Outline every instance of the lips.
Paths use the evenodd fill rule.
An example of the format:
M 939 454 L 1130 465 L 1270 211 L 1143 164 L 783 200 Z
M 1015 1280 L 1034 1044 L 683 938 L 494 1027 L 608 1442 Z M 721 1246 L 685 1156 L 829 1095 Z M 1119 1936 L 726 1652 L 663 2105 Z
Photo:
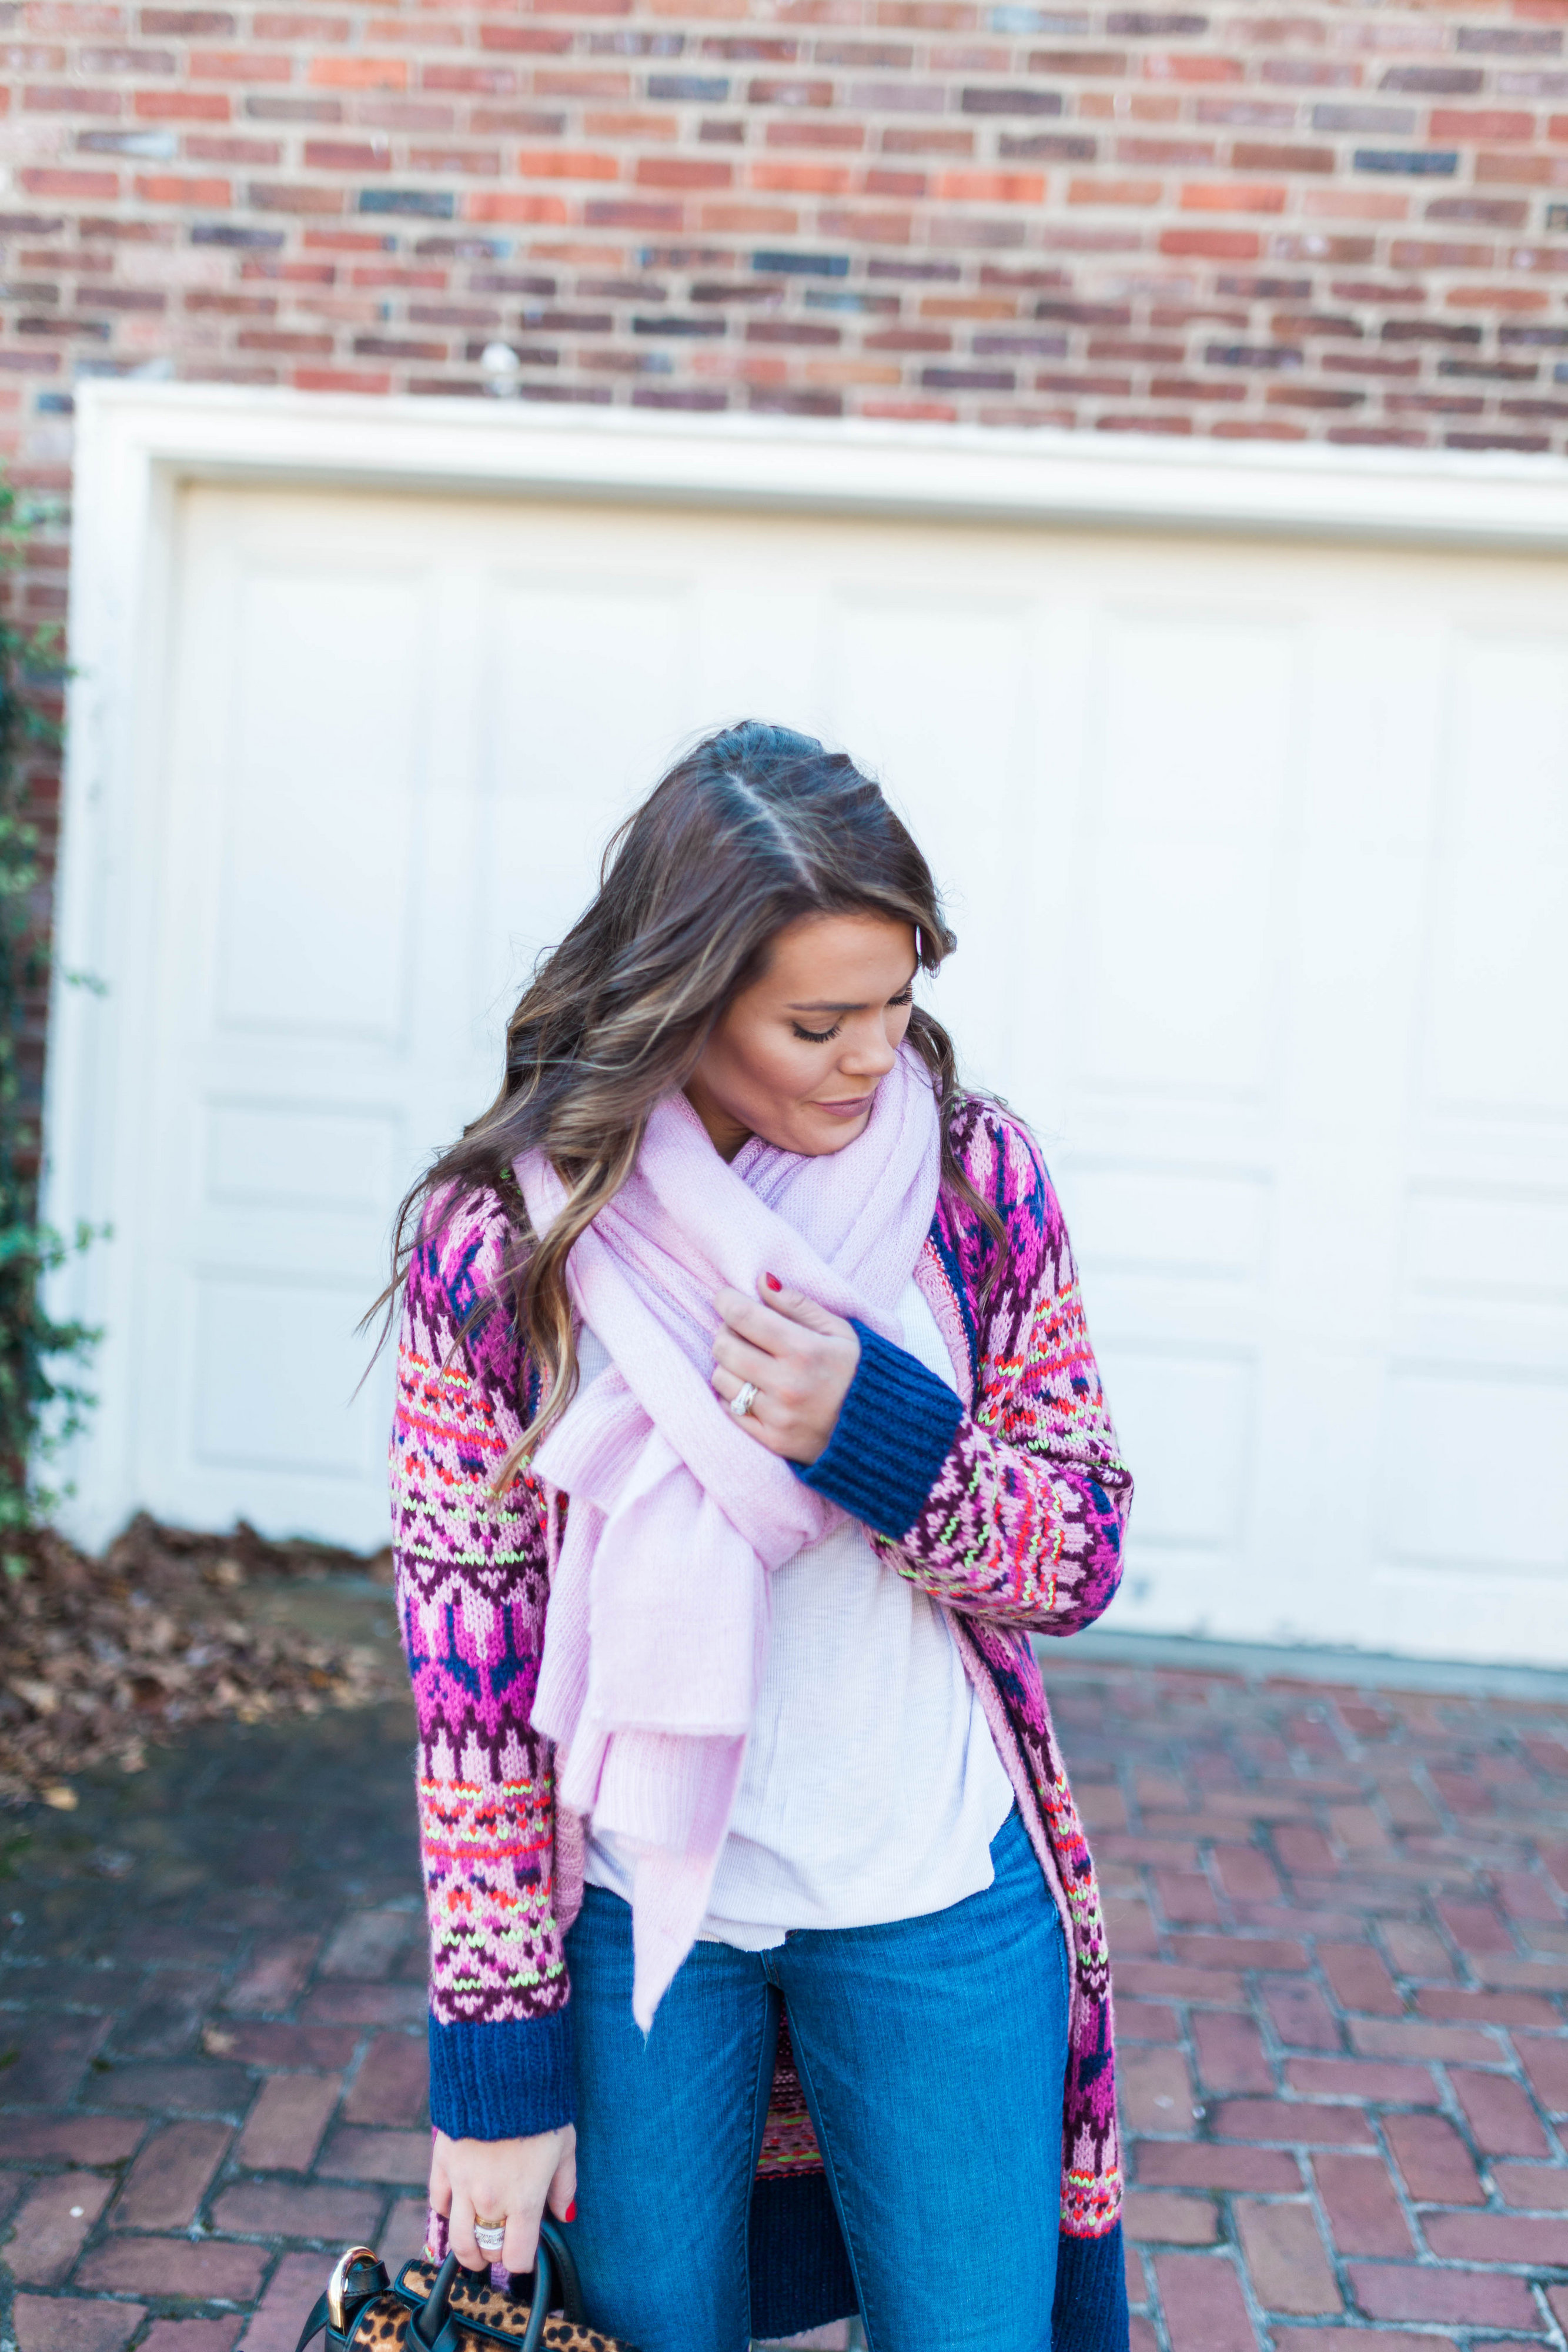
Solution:
M 835 1101 L 820 1102 L 813 1106 L 831 1115 L 847 1118 L 869 1109 L 873 1097 L 869 1093 L 864 1096 Z

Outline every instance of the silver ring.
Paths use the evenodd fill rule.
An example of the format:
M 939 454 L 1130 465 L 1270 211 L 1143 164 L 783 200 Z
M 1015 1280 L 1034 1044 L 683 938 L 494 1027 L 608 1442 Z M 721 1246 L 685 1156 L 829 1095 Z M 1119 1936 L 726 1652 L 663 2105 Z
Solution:
M 475 2240 L 481 2251 L 492 2256 L 498 2256 L 502 2250 L 505 2235 L 505 2224 L 496 2225 L 485 2225 L 476 2221 L 474 2230 Z
M 737 1419 L 746 1417 L 751 1412 L 758 1393 L 757 1387 L 750 1381 L 743 1383 L 737 1394 L 730 1402 L 728 1408 L 731 1414 Z

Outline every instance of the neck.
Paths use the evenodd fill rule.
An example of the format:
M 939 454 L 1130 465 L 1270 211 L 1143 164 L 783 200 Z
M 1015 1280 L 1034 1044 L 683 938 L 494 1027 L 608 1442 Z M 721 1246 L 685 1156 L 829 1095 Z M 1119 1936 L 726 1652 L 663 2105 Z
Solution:
M 699 1077 L 694 1075 L 685 1088 L 686 1098 L 697 1115 L 721 1159 L 732 1163 L 753 1131 L 723 1108 Z

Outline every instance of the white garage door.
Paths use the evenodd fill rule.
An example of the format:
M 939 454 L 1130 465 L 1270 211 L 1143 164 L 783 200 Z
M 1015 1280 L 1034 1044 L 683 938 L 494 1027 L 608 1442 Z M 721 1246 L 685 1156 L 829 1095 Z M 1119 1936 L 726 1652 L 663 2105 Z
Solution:
M 353 1329 L 381 1279 L 390 1205 L 425 1156 L 491 1097 L 503 1019 L 531 959 L 583 902 L 606 832 L 692 732 L 749 713 L 828 733 L 880 772 L 949 887 L 961 950 L 937 996 L 974 1072 L 1027 1114 L 1045 1144 L 1081 1251 L 1092 1328 L 1139 1486 L 1122 1624 L 1459 1654 L 1568 1658 L 1568 573 L 1546 561 L 531 502 L 196 488 L 182 497 L 168 730 L 124 991 L 132 1112 L 118 1135 L 114 1254 L 124 1283 L 102 1372 L 124 1427 L 82 1506 L 103 1527 L 137 1503 L 179 1520 L 381 1540 L 388 1388 Z

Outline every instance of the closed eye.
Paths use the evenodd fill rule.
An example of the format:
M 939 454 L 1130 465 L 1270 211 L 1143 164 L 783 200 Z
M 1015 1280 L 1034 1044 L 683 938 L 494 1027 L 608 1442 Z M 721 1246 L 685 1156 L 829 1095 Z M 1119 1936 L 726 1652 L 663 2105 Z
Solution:
M 842 1026 L 841 1021 L 836 1022 L 827 1029 L 817 1031 L 807 1027 L 798 1020 L 792 1023 L 793 1034 L 802 1042 L 822 1043 L 831 1042 L 840 1032 Z M 905 987 L 887 1001 L 890 1008 L 900 1007 L 913 1003 L 913 979 Z

